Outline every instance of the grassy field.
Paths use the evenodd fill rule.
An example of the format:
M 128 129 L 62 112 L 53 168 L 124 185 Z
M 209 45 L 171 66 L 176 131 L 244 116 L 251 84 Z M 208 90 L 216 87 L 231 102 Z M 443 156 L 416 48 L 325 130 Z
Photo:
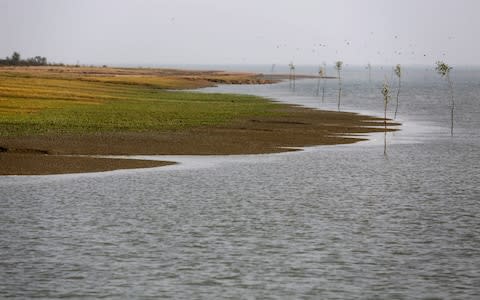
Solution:
M 219 72 L 184 72 L 172 70 L 90 68 L 0 68 L 0 136 L 18 136 L 48 134 L 80 133 L 137 132 L 175 130 L 201 126 L 208 126 L 222 124 L 246 116 L 265 116 L 273 114 L 276 105 L 257 97 L 250 96 L 167 91 L 167 89 L 180 89 L 210 86 L 216 83 L 232 83 L 255 82 L 256 78 L 248 74 L 230 74 Z

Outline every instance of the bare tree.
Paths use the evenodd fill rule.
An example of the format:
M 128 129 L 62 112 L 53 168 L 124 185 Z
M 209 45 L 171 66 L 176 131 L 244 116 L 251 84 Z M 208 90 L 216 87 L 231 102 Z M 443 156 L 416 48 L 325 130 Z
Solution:
M 341 94 L 342 86 L 341 73 L 343 62 L 341 61 L 337 61 L 335 64 L 335 69 L 337 70 L 339 86 L 338 95 L 338 110 L 340 111 Z
M 450 77 L 450 72 L 452 68 L 447 64 L 441 61 L 439 61 L 435 63 L 437 65 L 435 69 L 436 71 L 442 78 L 446 78 L 446 79 L 448 83 L 450 92 L 451 100 L 451 134 L 453 137 L 454 119 L 454 107 L 455 109 L 454 95 L 453 84 Z

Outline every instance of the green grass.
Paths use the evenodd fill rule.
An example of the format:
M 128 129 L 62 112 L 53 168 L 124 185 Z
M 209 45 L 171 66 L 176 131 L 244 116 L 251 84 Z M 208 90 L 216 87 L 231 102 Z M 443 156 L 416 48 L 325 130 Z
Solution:
M 262 116 L 275 114 L 275 107 L 279 106 L 259 97 L 241 95 L 209 94 L 189 92 L 172 92 L 146 85 L 130 84 L 128 76 L 116 83 L 109 80 L 105 82 L 65 76 L 66 78 L 45 76 L 40 73 L 26 74 L 0 72 L 0 136 L 13 136 L 47 134 L 113 132 L 170 131 L 201 126 L 211 126 L 224 124 L 236 119 L 248 116 Z M 135 83 L 140 80 L 136 77 L 131 80 Z M 162 81 L 157 78 L 156 82 Z

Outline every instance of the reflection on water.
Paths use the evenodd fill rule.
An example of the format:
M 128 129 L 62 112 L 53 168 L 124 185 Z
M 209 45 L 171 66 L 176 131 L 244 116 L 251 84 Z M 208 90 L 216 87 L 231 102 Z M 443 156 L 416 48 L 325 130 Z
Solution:
M 448 107 L 440 106 L 442 93 L 424 82 L 406 81 L 399 111 L 402 131 L 388 134 L 388 157 L 383 157 L 383 134 L 373 134 L 371 140 L 352 145 L 312 147 L 304 151 L 267 155 L 190 157 L 168 157 L 183 164 L 162 168 L 73 175 L 0 177 L 0 298 L 15 296 L 21 298 L 184 298 L 314 298 L 337 299 L 353 298 L 406 299 L 438 298 L 478 299 L 480 292 L 480 184 L 480 156 L 478 84 L 470 84 L 472 74 L 456 84 L 465 88 L 458 94 L 459 110 L 463 110 L 454 138 L 449 137 Z M 295 95 L 283 83 L 275 86 L 222 87 L 217 89 L 268 95 L 280 101 L 289 100 L 311 106 L 335 106 L 334 97 L 322 104 L 313 96 L 316 81 L 297 81 Z M 346 70 L 342 103 L 345 110 L 382 113 L 382 95 L 362 87 L 361 80 Z

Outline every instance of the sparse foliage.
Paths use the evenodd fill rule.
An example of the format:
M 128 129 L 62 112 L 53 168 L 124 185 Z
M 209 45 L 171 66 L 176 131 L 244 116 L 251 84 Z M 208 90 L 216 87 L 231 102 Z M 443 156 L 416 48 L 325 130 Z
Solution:
M 452 67 L 451 67 L 447 64 L 441 61 L 437 61 L 436 64 L 437 65 L 435 69 L 437 73 L 441 75 L 442 77 L 449 76 L 449 72 L 451 71 Z
M 321 66 L 318 73 L 321 78 L 325 77 L 324 76 L 324 70 Z
M 337 71 L 340 71 L 342 69 L 343 63 L 342 61 L 338 61 L 335 63 L 335 67 Z

